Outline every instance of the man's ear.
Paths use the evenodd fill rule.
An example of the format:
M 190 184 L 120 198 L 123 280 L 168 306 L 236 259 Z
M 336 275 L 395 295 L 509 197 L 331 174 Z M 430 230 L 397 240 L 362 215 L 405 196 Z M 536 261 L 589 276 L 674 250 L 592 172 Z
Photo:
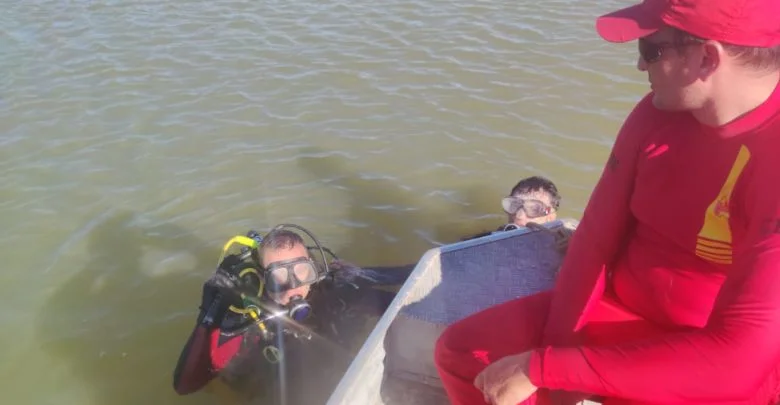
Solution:
M 726 55 L 726 51 L 721 43 L 716 41 L 708 40 L 703 43 L 701 47 L 701 55 L 699 67 L 701 77 L 706 78 L 713 74 L 721 64 L 724 56 Z

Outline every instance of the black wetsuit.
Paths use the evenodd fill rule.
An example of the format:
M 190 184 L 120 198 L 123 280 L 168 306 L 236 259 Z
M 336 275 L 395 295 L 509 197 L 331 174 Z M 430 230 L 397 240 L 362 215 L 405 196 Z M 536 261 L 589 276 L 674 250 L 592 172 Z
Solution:
M 219 378 L 248 399 L 250 403 L 300 405 L 324 403 L 346 370 L 367 336 L 394 296 L 391 292 L 372 289 L 372 283 L 364 279 L 346 281 L 342 278 L 327 278 L 314 286 L 307 298 L 312 307 L 312 316 L 295 327 L 291 322 L 268 321 L 264 324 L 273 337 L 265 339 L 260 330 L 248 317 L 229 311 L 224 312 L 211 336 L 217 343 L 211 346 L 212 363 L 217 363 L 215 357 L 230 358 L 218 372 Z
M 208 379 L 217 375 L 238 392 L 267 405 L 283 404 L 289 405 L 324 403 L 377 321 L 381 317 L 417 264 L 368 268 L 351 267 L 334 271 L 323 280 L 313 286 L 308 299 L 312 307 L 312 316 L 294 329 L 289 322 L 281 326 L 276 321 L 267 322 L 266 327 L 274 337 L 265 336 L 249 316 L 230 310 L 230 306 L 241 309 L 244 304 L 238 293 L 239 289 L 250 295 L 257 292 L 261 283 L 259 279 L 237 278 L 243 265 L 230 262 L 226 260 L 204 285 L 197 325 L 201 325 L 205 312 L 210 308 L 216 308 L 213 324 L 208 326 L 207 342 L 192 348 L 194 331 L 184 348 L 174 373 L 174 386 L 180 394 L 182 386 L 196 387 L 187 392 L 199 389 Z M 205 360 L 198 362 L 191 359 L 204 356 Z M 270 361 L 278 357 L 283 357 L 283 361 Z M 481 234 L 466 239 L 485 236 Z M 220 305 L 212 305 L 216 300 Z

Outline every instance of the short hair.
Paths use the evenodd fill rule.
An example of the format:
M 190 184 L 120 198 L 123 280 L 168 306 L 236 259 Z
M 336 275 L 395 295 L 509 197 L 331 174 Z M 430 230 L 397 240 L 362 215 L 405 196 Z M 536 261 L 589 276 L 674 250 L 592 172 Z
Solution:
M 768 47 L 763 47 L 745 46 L 732 44 L 720 41 L 725 51 L 746 66 L 759 70 L 776 70 L 780 69 L 780 46 Z M 702 38 L 680 29 L 672 28 L 674 37 L 674 42 L 678 44 L 686 44 L 694 42 L 704 42 L 707 38 Z
M 557 188 L 553 182 L 546 178 L 541 176 L 533 176 L 520 180 L 512 189 L 510 195 L 524 194 L 541 191 L 549 195 L 553 207 L 557 210 L 560 204 L 561 198 Z
M 302 237 L 298 234 L 292 231 L 284 229 L 280 229 L 276 230 L 272 230 L 269 234 L 264 237 L 259 246 L 259 249 L 262 253 L 265 249 L 271 249 L 275 250 L 280 249 L 292 249 L 297 245 L 301 245 L 305 247 L 305 243 Z

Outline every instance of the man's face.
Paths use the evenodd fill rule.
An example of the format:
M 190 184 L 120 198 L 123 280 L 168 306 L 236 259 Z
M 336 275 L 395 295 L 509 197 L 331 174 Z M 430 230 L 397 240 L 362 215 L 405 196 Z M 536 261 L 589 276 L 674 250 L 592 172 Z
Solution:
M 308 258 L 308 253 L 306 248 L 300 244 L 295 244 L 292 248 L 270 249 L 263 250 L 262 255 L 263 267 L 268 268 L 272 263 L 296 259 Z M 310 291 L 311 285 L 304 285 L 282 292 L 269 292 L 269 296 L 282 306 L 288 304 L 291 299 L 296 296 L 306 297 Z
M 539 190 L 527 193 L 515 194 L 511 197 L 512 202 L 504 208 L 508 216 L 508 223 L 513 223 L 518 226 L 525 227 L 529 221 L 540 224 L 555 220 L 557 216 L 556 210 L 553 208 L 551 196 L 547 192 Z
M 703 65 L 701 43 L 697 42 L 679 43 L 671 29 L 663 29 L 638 41 L 639 53 L 637 67 L 640 71 L 647 72 L 648 79 L 653 93 L 653 103 L 656 108 L 667 111 L 687 111 L 702 108 L 706 101 L 707 86 L 702 83 Z

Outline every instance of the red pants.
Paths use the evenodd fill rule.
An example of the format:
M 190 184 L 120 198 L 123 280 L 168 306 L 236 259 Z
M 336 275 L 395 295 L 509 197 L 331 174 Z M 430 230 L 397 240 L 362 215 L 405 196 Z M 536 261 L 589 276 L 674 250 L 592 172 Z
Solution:
M 500 304 L 466 318 L 449 326 L 438 339 L 435 350 L 435 362 L 444 387 L 452 405 L 470 405 L 485 404 L 483 393 L 473 386 L 474 379 L 489 364 L 507 355 L 518 354 L 541 346 L 542 333 L 545 326 L 552 296 L 549 291 Z M 633 340 L 664 332 L 658 327 L 623 309 L 608 298 L 604 298 L 589 316 L 587 324 L 581 332 L 581 336 L 587 344 L 608 344 Z M 775 371 L 749 404 L 768 404 L 777 403 L 778 372 Z M 551 403 L 549 391 L 541 389 L 521 405 L 546 405 Z M 605 398 L 602 402 L 606 405 L 638 405 L 638 402 L 614 398 Z M 579 398 L 567 397 L 573 401 L 584 399 L 588 395 Z
M 434 357 L 437 369 L 448 396 L 453 405 L 469 405 L 486 404 L 483 393 L 473 385 L 474 378 L 489 364 L 505 356 L 521 353 L 539 346 L 546 321 L 552 294 L 542 293 L 500 304 L 470 316 L 449 326 L 439 338 L 436 344 Z M 545 396 L 541 391 L 525 401 L 523 405 L 532 405 L 537 403 L 537 396 Z

